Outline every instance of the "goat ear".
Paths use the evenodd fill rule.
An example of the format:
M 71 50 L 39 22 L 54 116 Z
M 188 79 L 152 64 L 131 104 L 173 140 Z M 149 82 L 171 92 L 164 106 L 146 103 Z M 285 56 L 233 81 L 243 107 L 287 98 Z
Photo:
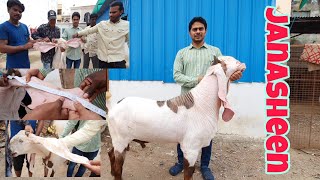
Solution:
M 220 61 L 216 56 L 214 56 L 214 60 L 211 62 L 211 66 L 215 65 L 221 62 Z
M 216 68 L 215 75 L 217 76 L 218 84 L 218 96 L 221 101 L 222 104 L 224 108 L 224 111 L 222 115 L 222 119 L 227 122 L 228 121 L 230 121 L 234 115 L 234 114 L 233 110 L 232 110 L 230 105 L 227 100 L 227 94 L 228 90 L 229 80 L 226 76 L 224 72 L 224 71 L 220 65 L 219 68 Z

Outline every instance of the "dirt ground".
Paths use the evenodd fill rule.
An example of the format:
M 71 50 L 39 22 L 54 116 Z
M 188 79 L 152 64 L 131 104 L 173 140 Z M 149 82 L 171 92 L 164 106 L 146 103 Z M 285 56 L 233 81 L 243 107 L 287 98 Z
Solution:
M 228 135 L 218 135 L 214 140 L 213 149 L 210 166 L 215 176 L 216 180 L 240 180 L 244 179 L 261 180 L 275 179 L 294 180 L 320 179 L 320 150 L 300 150 L 292 149 L 290 150 L 291 160 L 291 168 L 288 174 L 280 175 L 266 175 L 264 172 L 264 147 L 263 140 L 259 140 Z M 168 172 L 169 168 L 176 162 L 176 144 L 158 144 L 154 143 L 148 144 L 146 148 L 142 149 L 140 145 L 133 142 L 130 146 L 130 150 L 126 155 L 123 175 L 124 179 L 137 180 L 148 179 L 152 180 L 175 179 L 183 179 L 183 175 L 181 174 L 176 177 L 172 177 Z M 108 157 L 103 157 L 105 167 L 102 175 L 108 179 L 112 179 L 110 172 L 110 163 Z M 203 180 L 199 168 L 199 157 L 196 166 L 196 170 L 194 176 L 194 180 Z M 103 148 L 102 154 L 107 154 L 107 150 L 110 146 L 110 139 L 106 134 L 103 139 L 106 143 L 107 148 Z
M 42 68 L 43 66 L 40 59 L 40 52 L 38 51 L 33 50 L 29 50 L 29 56 L 31 65 L 31 69 L 33 69 Z M 6 66 L 6 56 L 3 54 L 1 54 L 0 57 L 0 68 L 5 68 Z

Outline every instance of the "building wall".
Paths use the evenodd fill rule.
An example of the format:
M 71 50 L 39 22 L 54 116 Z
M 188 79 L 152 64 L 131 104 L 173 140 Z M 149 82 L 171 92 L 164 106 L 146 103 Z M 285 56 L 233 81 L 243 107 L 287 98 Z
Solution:
M 127 70 L 118 70 L 110 71 L 110 80 L 117 80 L 156 81 L 173 82 L 172 73 L 175 56 L 179 49 L 188 46 L 191 42 L 188 32 L 188 22 L 195 16 L 202 16 L 208 21 L 208 30 L 206 40 L 207 43 L 220 48 L 224 55 L 233 56 L 248 65 L 241 82 L 264 82 L 265 53 L 264 28 L 265 25 L 264 12 L 265 7 L 272 4 L 272 0 L 263 1 L 249 0 L 244 1 L 226 0 L 222 1 L 202 0 L 195 1 L 193 0 L 152 0 L 136 0 L 130 2 L 130 11 L 129 15 L 130 25 L 130 68 Z
M 91 14 L 94 7 L 94 5 L 90 5 L 92 6 L 83 6 L 75 7 L 71 7 L 70 12 L 70 19 L 72 20 L 71 16 L 73 12 L 79 12 L 80 14 L 80 22 L 85 22 L 84 19 L 84 17 L 85 13 L 89 12 Z

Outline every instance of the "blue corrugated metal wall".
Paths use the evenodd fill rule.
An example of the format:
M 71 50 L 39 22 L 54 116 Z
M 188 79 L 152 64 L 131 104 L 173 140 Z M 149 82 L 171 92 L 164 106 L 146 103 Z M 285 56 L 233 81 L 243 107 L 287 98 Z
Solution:
M 265 27 L 264 11 L 265 7 L 272 4 L 272 0 L 196 0 L 132 0 L 130 3 L 130 12 L 129 16 L 130 24 L 130 68 L 126 70 L 109 70 L 110 80 L 140 80 L 155 81 L 174 82 L 172 70 L 175 56 L 179 49 L 189 45 L 191 42 L 188 32 L 188 22 L 195 16 L 202 16 L 207 20 L 208 26 L 206 42 L 220 48 L 223 54 L 233 56 L 246 64 L 247 68 L 240 82 L 264 82 L 265 51 L 264 44 Z

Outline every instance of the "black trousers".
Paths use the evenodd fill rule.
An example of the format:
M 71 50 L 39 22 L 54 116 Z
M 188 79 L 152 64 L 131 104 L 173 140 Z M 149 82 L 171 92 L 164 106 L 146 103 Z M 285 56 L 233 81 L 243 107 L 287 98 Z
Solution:
M 125 60 L 118 62 L 109 62 L 111 63 L 104 62 L 100 60 L 99 63 L 99 68 L 126 68 L 126 62 Z

